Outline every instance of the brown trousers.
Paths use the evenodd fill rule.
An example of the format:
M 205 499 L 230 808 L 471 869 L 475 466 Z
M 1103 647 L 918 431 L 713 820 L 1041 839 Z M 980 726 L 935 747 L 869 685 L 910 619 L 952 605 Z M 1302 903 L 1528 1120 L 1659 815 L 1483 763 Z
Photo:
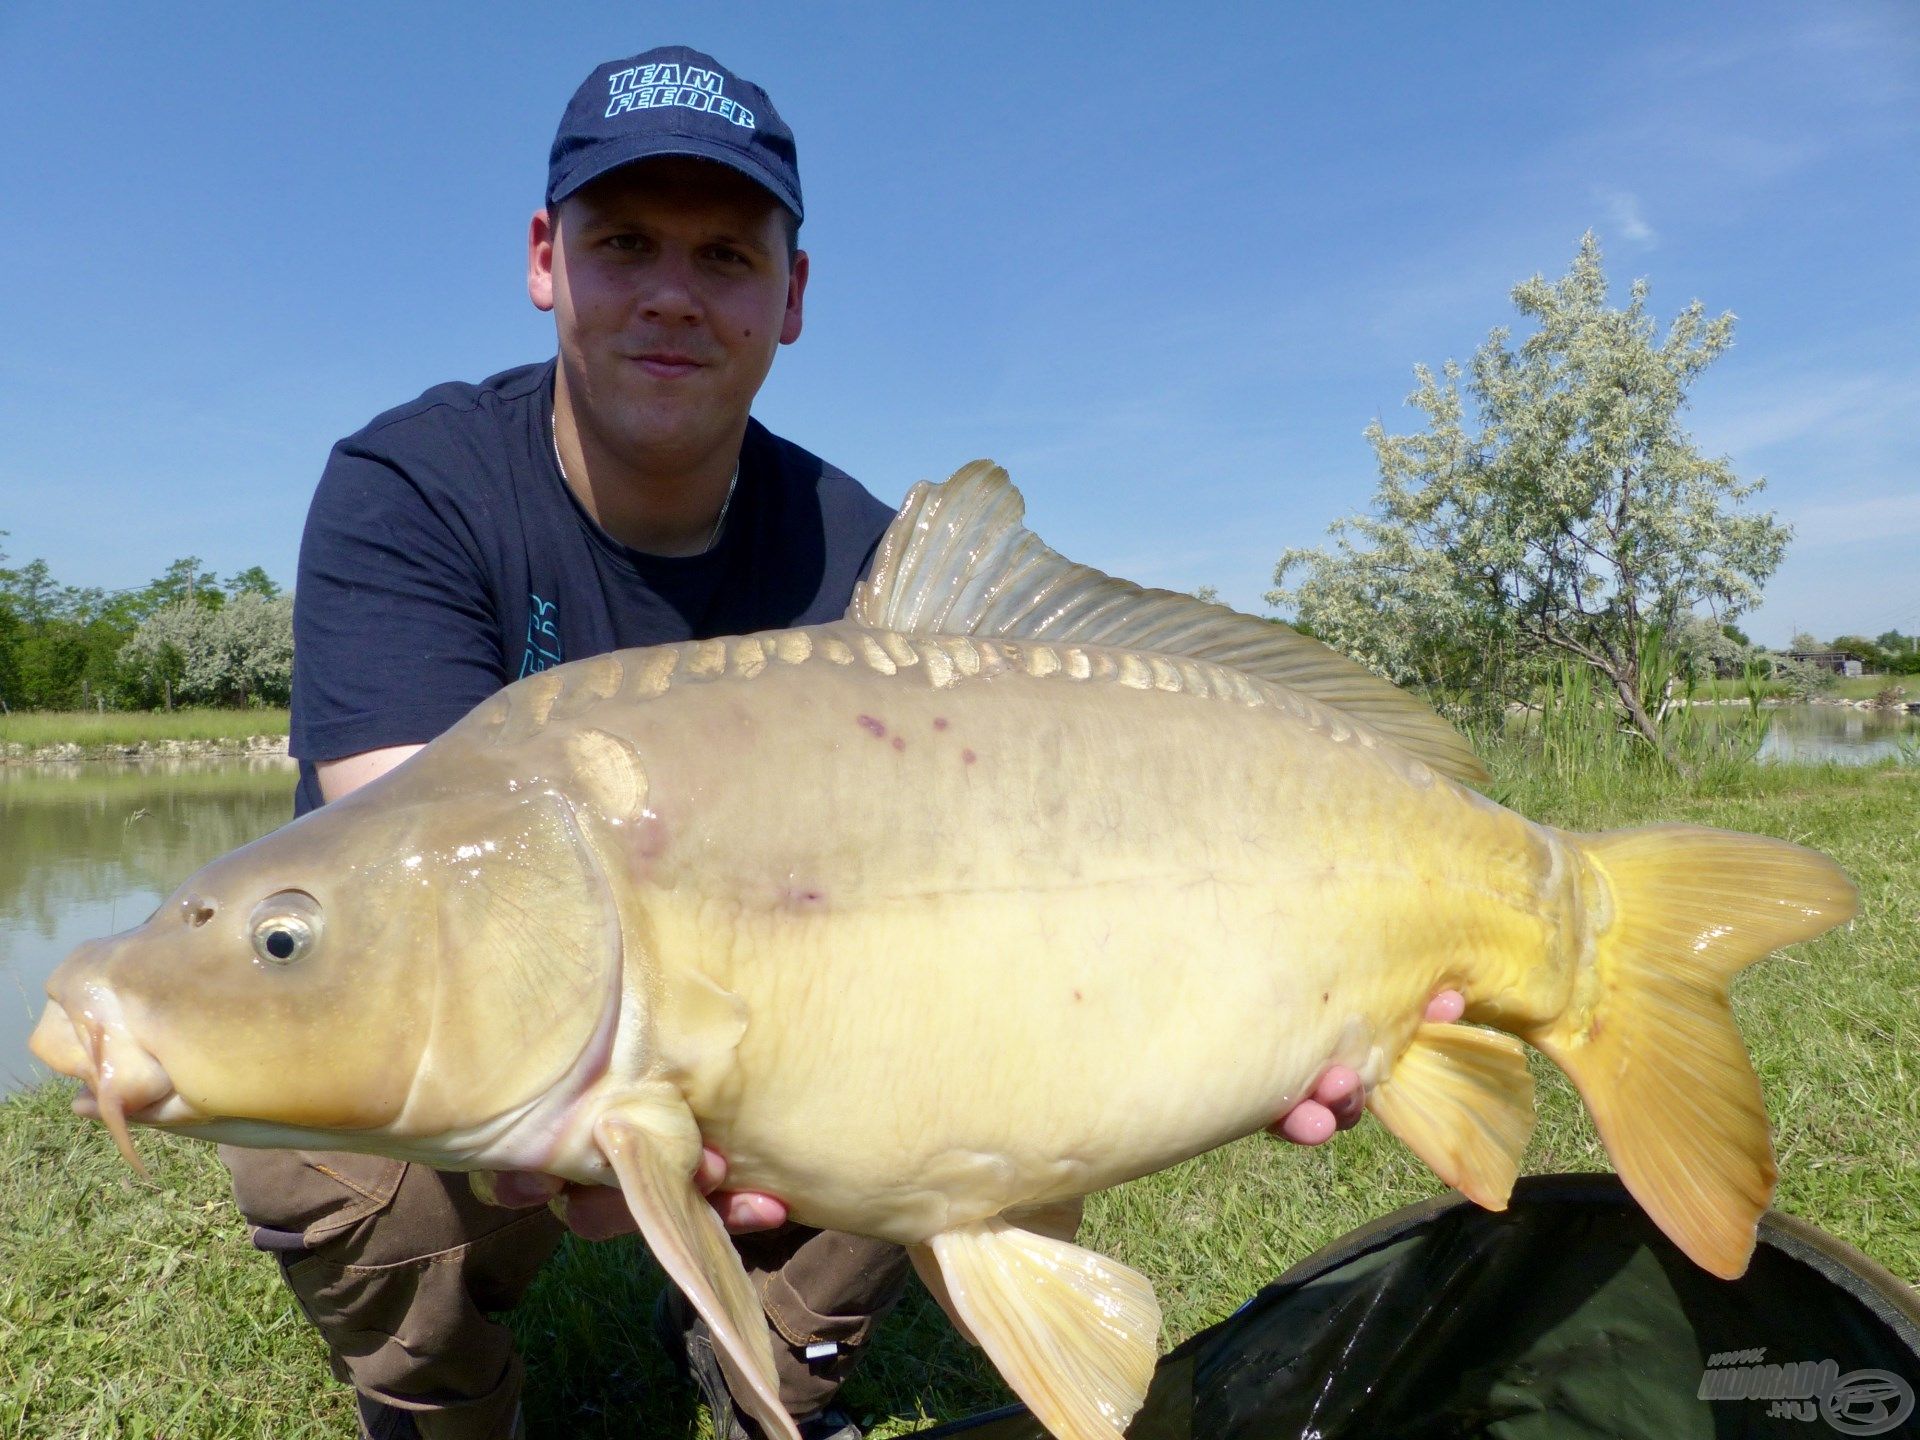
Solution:
M 565 1228 L 546 1208 L 508 1209 L 487 1205 L 473 1194 L 467 1177 L 390 1159 L 342 1153 L 249 1150 L 222 1146 L 240 1210 L 254 1228 L 254 1244 L 277 1255 L 290 1290 L 329 1347 L 334 1374 L 374 1400 L 411 1413 L 426 1440 L 507 1440 L 518 1410 L 523 1371 L 508 1329 L 489 1316 L 516 1305 L 560 1240 Z M 802 1417 L 826 1406 L 876 1321 L 900 1297 L 910 1269 L 904 1251 L 884 1242 L 791 1226 L 735 1241 L 768 1315 L 783 1404 Z M 808 1362 L 804 1349 L 826 1341 L 842 1347 L 830 1360 Z

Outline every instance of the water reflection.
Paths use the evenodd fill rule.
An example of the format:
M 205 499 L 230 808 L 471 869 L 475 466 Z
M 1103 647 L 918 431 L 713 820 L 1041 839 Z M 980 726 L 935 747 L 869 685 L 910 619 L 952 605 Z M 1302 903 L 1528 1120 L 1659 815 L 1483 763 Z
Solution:
M 204 863 L 277 827 L 289 818 L 295 773 L 290 763 L 276 756 L 240 759 L 158 759 L 131 763 L 0 766 L 0 1091 L 44 1074 L 25 1052 L 25 1041 L 42 1007 L 44 978 L 76 943 L 138 924 L 183 879 Z
M 1920 717 L 1901 711 L 1857 709 L 1849 706 L 1797 704 L 1769 708 L 1770 725 L 1759 758 L 1775 761 L 1869 763 L 1896 757 L 1920 758 Z

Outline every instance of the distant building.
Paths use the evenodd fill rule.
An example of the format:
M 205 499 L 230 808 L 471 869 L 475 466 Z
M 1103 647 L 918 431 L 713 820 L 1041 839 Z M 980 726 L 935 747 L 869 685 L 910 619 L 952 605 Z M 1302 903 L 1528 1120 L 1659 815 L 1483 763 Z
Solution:
M 1864 673 L 1863 662 L 1860 657 L 1849 651 L 1837 650 L 1796 650 L 1788 652 L 1788 658 L 1844 677 L 1858 677 Z

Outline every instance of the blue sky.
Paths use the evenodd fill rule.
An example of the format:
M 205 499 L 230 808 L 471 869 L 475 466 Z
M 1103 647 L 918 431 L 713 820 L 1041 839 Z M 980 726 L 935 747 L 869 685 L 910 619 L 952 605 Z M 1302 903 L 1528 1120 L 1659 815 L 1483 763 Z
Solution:
M 0 186 L 14 220 L 0 231 L 0 528 L 14 560 L 43 556 L 68 583 L 135 585 L 190 552 L 226 574 L 255 562 L 290 582 L 304 508 L 332 440 L 426 387 L 552 354 L 552 326 L 524 298 L 524 238 L 554 125 L 573 87 L 596 62 L 674 40 L 700 46 L 767 87 L 799 138 L 813 267 L 806 335 L 782 356 L 756 410 L 772 427 L 844 466 L 887 500 L 980 454 L 1006 462 L 1027 494 L 1033 528 L 1064 552 L 1152 585 L 1216 585 L 1229 602 L 1260 612 L 1276 555 L 1367 503 L 1375 477 L 1363 427 L 1413 428 L 1412 365 L 1464 356 L 1511 314 L 1506 291 L 1532 272 L 1563 273 L 1585 228 L 1599 232 L 1616 285 L 1646 275 L 1662 319 L 1694 298 L 1740 316 L 1735 348 L 1698 385 L 1688 423 L 1704 448 L 1771 482 L 1762 500 L 1799 532 L 1749 629 L 1759 638 L 1920 628 L 1920 183 L 1920 10 L 1906 3 L 1675 6 L 1616 2 L 1603 6 L 1243 5 L 1176 13 L 1163 5 L 637 5 L 9 6 L 0 11 Z

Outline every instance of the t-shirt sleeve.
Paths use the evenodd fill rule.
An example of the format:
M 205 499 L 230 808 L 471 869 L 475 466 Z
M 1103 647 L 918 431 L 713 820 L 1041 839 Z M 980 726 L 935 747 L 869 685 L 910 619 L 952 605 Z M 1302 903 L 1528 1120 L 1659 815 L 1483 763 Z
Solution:
M 428 742 L 505 683 L 498 618 L 478 546 L 450 503 L 435 500 L 391 462 L 342 442 L 332 453 L 312 503 L 302 539 L 295 592 L 295 646 L 290 749 L 301 760 L 319 763 L 390 745 Z

